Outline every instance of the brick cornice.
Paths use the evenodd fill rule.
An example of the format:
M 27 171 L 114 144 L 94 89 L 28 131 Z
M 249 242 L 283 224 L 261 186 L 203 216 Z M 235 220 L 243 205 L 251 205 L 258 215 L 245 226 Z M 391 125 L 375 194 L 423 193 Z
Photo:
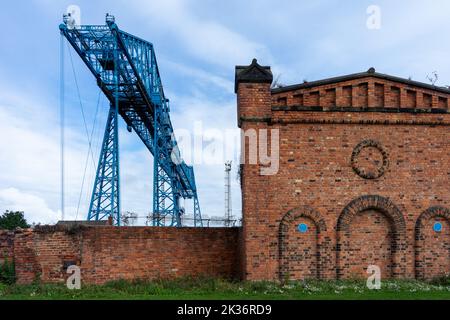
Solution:
M 413 125 L 436 126 L 450 126 L 450 122 L 436 121 L 425 121 L 403 120 L 397 120 L 393 121 L 389 120 L 377 120 L 365 119 L 357 120 L 335 119 L 337 120 L 329 119 L 300 119 L 290 120 L 272 119 L 271 123 L 274 124 L 337 124 L 353 124 L 376 125 Z
M 450 126 L 450 118 L 448 122 L 440 120 L 405 120 L 407 119 L 400 120 L 378 119 L 334 119 L 312 118 L 290 119 L 276 119 L 268 117 L 263 118 L 245 117 L 240 117 L 239 122 L 240 128 L 243 122 L 259 123 L 278 124 L 346 124 L 353 124 L 376 125 L 413 125 L 436 126 Z
M 325 108 L 321 106 L 278 106 L 276 105 L 271 107 L 271 111 L 281 111 L 312 112 L 346 112 L 369 113 L 398 113 L 421 114 L 449 114 L 450 116 L 450 111 L 446 109 L 433 108 L 429 109 L 421 108 L 398 108 L 376 107 L 365 108 L 359 107 L 331 107 Z
M 243 122 L 249 122 L 258 123 L 262 122 L 266 123 L 270 123 L 272 122 L 272 118 L 270 117 L 241 117 L 239 118 L 239 122 L 240 126 Z

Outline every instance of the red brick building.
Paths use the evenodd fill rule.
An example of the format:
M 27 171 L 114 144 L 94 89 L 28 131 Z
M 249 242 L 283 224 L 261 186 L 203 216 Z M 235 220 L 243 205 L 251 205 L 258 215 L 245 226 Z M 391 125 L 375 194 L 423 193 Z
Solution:
M 260 66 L 255 59 L 250 66 L 236 66 L 236 87 L 239 125 L 244 131 L 279 130 L 279 169 L 275 175 L 261 175 L 261 164 L 250 164 L 246 158 L 241 170 L 243 217 L 242 266 L 244 278 L 250 280 L 283 280 L 287 279 L 368 277 L 366 272 L 368 265 L 379 265 L 382 278 L 429 278 L 450 272 L 450 115 L 449 108 L 450 90 L 435 86 L 378 73 L 372 68 L 366 72 L 273 89 L 271 85 L 273 78 L 269 67 Z M 242 152 L 246 155 L 250 152 L 247 139 Z
M 372 69 L 366 72 L 271 90 L 272 74 L 269 67 L 262 67 L 255 61 L 249 66 L 236 68 L 236 90 L 238 101 L 238 122 L 249 141 L 260 140 L 255 144 L 243 143 L 245 160 L 241 169 L 243 228 L 185 228 L 125 227 L 67 224 L 37 227 L 33 230 L 0 231 L 0 263 L 14 260 L 18 284 L 39 280 L 45 283 L 66 282 L 68 266 L 76 265 L 80 267 L 82 282 L 99 284 L 118 279 L 154 279 L 204 275 L 229 278 L 241 277 L 248 280 L 324 279 L 366 277 L 369 265 L 378 265 L 382 278 L 429 278 L 450 273 L 450 115 L 449 108 L 450 90 L 377 73 Z

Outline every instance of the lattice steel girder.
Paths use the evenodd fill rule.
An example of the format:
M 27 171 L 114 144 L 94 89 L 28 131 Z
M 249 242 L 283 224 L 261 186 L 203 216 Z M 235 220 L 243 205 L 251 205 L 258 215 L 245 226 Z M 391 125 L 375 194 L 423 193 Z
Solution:
M 105 26 L 82 26 L 70 29 L 64 23 L 60 27 L 61 33 L 65 36 L 92 73 L 97 78 L 97 83 L 112 104 L 117 104 L 118 112 L 130 128 L 134 130 L 155 158 L 155 168 L 161 168 L 169 179 L 167 182 L 172 190 L 172 201 L 178 205 L 173 205 L 170 213 L 174 216 L 176 221 L 182 221 L 177 218 L 179 214 L 179 197 L 195 199 L 196 216 L 201 217 L 199 208 L 193 168 L 182 161 L 174 163 L 171 158 L 173 151 L 177 151 L 177 143 L 173 136 L 173 129 L 169 114 L 170 110 L 168 100 L 165 96 L 160 76 L 154 49 L 152 44 L 120 30 L 109 15 Z M 170 212 L 161 206 L 161 202 L 154 201 L 154 213 L 161 211 Z M 158 198 L 158 194 L 167 194 L 164 190 L 155 189 L 154 197 Z M 156 182 L 161 174 L 159 170 L 155 170 L 154 176 Z M 158 119 L 154 118 L 157 113 Z
M 119 30 L 114 23 L 107 26 L 81 26 L 75 29 L 69 29 L 64 24 L 60 27 L 62 32 L 97 79 L 98 84 L 110 101 L 114 104 L 114 70 L 115 64 L 112 51 L 115 45 L 119 46 L 118 62 L 119 84 L 119 113 L 124 116 L 122 106 L 134 108 L 140 110 L 139 119 L 152 135 L 154 122 L 153 115 L 155 106 L 163 109 L 165 114 L 162 125 L 166 126 L 164 134 L 168 136 L 172 136 L 173 130 L 169 115 L 168 102 L 164 95 L 156 59 L 152 44 Z M 184 187 L 188 191 L 195 189 L 190 178 L 193 174 L 192 169 L 183 162 L 177 166 L 176 171 Z M 170 161 L 171 149 L 163 157 Z M 155 154 L 150 144 L 146 144 L 152 154 Z M 142 132 L 141 128 L 135 128 L 131 125 L 138 134 Z M 131 124 L 125 119 L 129 125 Z
M 116 225 L 120 225 L 120 190 L 119 167 L 118 134 L 117 130 L 118 118 L 115 106 L 111 106 L 108 116 L 103 140 L 101 153 L 97 169 L 97 172 L 91 201 L 88 214 L 88 220 L 103 220 L 112 217 Z
M 179 202 L 179 196 L 177 196 L 172 187 L 172 182 L 170 178 L 164 170 L 158 165 L 156 168 L 156 178 L 154 181 L 154 190 L 156 190 L 153 200 L 154 202 L 154 207 L 159 209 L 153 213 L 153 226 L 165 226 L 168 219 L 167 220 L 168 215 L 171 219 L 169 221 L 169 226 L 181 226 L 181 220 Z
M 200 206 L 198 200 L 197 194 L 195 194 L 194 199 L 194 226 L 196 226 L 203 227 L 203 223 L 201 215 Z

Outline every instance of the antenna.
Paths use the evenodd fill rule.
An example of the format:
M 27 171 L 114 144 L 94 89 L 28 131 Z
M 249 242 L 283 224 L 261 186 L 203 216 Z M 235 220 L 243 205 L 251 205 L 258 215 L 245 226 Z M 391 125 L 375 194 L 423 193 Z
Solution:
M 232 167 L 232 161 L 227 161 L 225 164 L 225 227 L 229 227 L 231 223 L 232 214 L 231 195 L 231 181 L 230 174 Z

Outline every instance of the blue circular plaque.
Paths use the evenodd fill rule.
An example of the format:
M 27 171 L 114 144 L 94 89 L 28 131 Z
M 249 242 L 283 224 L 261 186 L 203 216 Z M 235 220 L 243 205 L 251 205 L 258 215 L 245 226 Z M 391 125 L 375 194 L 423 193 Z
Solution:
M 308 230 L 308 225 L 304 223 L 302 223 L 298 225 L 298 231 L 302 233 L 306 233 Z
M 440 222 L 435 222 L 433 226 L 433 230 L 436 232 L 441 232 L 442 230 L 442 223 Z

